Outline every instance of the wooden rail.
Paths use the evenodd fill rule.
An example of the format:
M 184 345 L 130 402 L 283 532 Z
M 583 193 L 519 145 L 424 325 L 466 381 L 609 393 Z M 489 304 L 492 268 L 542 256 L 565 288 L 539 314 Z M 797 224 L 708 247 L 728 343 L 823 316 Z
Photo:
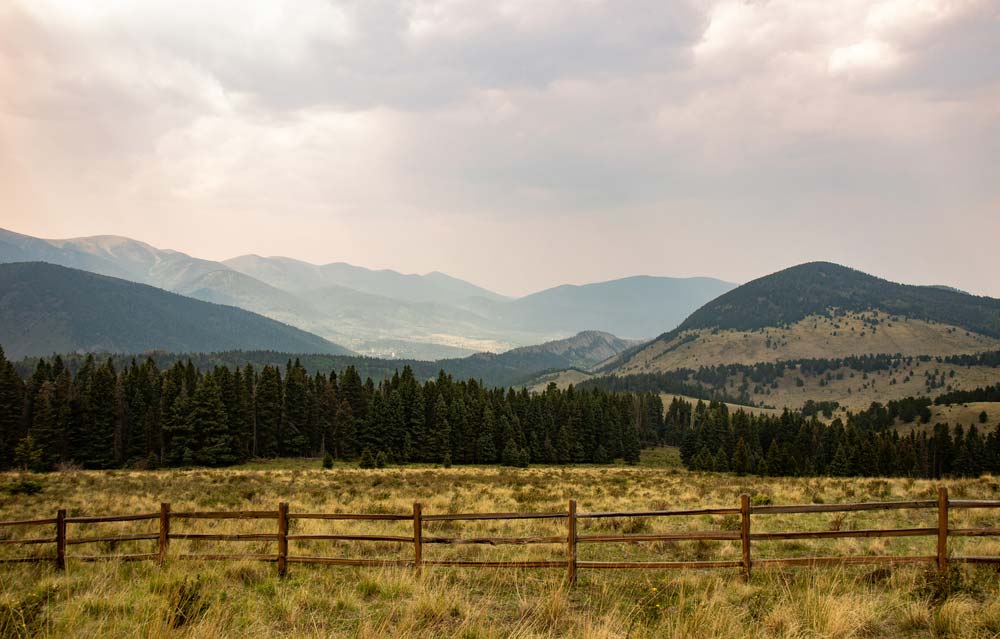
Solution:
M 455 513 L 425 514 L 419 501 L 409 513 L 292 513 L 284 501 L 274 510 L 247 510 L 218 512 L 172 511 L 169 503 L 162 503 L 158 513 L 68 517 L 64 508 L 57 511 L 55 518 L 0 522 L 0 528 L 54 528 L 55 537 L 42 534 L 0 540 L 0 545 L 55 545 L 55 555 L 0 558 L 0 563 L 24 563 L 54 561 L 57 568 L 64 571 L 67 561 L 155 561 L 162 565 L 167 559 L 171 540 L 274 543 L 274 553 L 185 553 L 172 555 L 179 560 L 242 560 L 274 562 L 281 577 L 287 574 L 289 563 L 355 566 L 409 566 L 420 572 L 424 566 L 520 568 L 564 568 L 568 583 L 575 583 L 579 569 L 681 569 L 740 568 L 745 578 L 750 578 L 753 566 L 811 566 L 873 564 L 935 564 L 939 570 L 946 570 L 950 562 L 1000 564 L 1000 556 L 948 556 L 948 537 L 1000 536 L 1000 527 L 949 528 L 950 509 L 979 508 L 1000 509 L 1000 500 L 949 500 L 946 488 L 939 488 L 937 499 L 836 504 L 752 505 L 748 495 L 742 494 L 737 508 L 698 508 L 694 509 L 606 512 L 578 512 L 575 499 L 568 502 L 566 511 L 529 513 Z M 840 538 L 913 537 L 936 537 L 935 555 L 821 556 L 754 559 L 751 554 L 751 542 Z M 937 525 L 933 527 L 840 530 L 752 531 L 751 516 L 891 510 L 896 509 L 936 509 Z M 578 544 L 692 541 L 740 541 L 741 555 L 739 560 L 654 561 L 579 561 Z M 587 519 L 739 515 L 739 530 L 676 531 L 639 534 L 579 534 L 578 521 Z M 424 534 L 425 522 L 561 519 L 566 521 L 566 535 L 511 537 L 444 537 Z M 422 546 L 427 545 L 520 545 L 543 544 L 565 545 L 565 558 L 548 560 L 425 560 Z M 372 559 L 299 555 L 289 552 L 289 542 L 381 542 L 413 546 L 412 559 Z M 289 533 L 290 520 L 313 520 L 343 521 L 412 521 L 413 535 Z M 275 532 L 210 533 L 173 531 L 171 525 L 174 520 L 271 520 Z M 92 524 L 151 521 L 159 522 L 156 530 L 117 535 L 68 536 L 67 525 L 86 526 Z M 66 546 L 155 542 L 156 548 L 143 553 L 79 555 L 66 555 Z

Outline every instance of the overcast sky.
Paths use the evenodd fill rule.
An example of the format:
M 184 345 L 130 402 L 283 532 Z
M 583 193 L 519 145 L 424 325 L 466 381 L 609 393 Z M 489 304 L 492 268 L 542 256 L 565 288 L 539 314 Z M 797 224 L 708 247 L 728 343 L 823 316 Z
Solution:
M 356 1 L 0 0 L 0 227 L 45 238 L 117 233 L 215 260 L 250 252 L 417 272 L 441 270 L 507 294 L 636 274 L 709 275 L 741 282 L 802 261 L 826 258 L 902 282 L 947 284 L 1000 297 L 1000 0 L 560 1 L 532 0 Z

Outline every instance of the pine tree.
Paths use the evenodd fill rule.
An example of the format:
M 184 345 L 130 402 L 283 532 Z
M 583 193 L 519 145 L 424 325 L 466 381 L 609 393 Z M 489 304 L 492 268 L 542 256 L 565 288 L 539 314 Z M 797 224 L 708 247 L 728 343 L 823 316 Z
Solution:
M 831 463 L 828 469 L 828 473 L 832 476 L 839 477 L 849 476 L 851 471 L 850 466 L 850 456 L 844 444 L 842 442 L 838 447 Z
M 354 455 L 356 451 L 356 443 L 355 422 L 350 405 L 346 399 L 340 399 L 336 413 L 332 444 L 332 450 L 337 459 L 346 459 Z
M 220 390 L 213 375 L 206 375 L 195 391 L 190 401 L 187 417 L 189 431 L 195 435 L 195 445 L 192 450 L 194 463 L 209 466 L 223 466 L 235 463 L 238 459 L 233 439 L 229 431 L 229 424 Z
M 63 430 L 60 422 L 61 412 L 59 408 L 55 383 L 47 381 L 41 387 L 35 400 L 31 430 L 31 435 L 42 452 L 41 467 L 46 470 L 50 469 L 60 461 L 60 452 L 63 448 Z
M 496 423 L 493 412 L 490 406 L 486 406 L 483 413 L 483 419 L 481 428 L 478 436 L 477 447 L 476 462 L 483 464 L 491 464 L 497 462 L 497 456 L 494 442 L 496 427 Z
M 429 449 L 426 455 L 427 460 L 433 462 L 443 462 L 446 456 L 450 459 L 451 430 L 448 415 L 448 407 L 443 396 L 439 394 L 434 407 L 432 430 L 429 440 Z
M 280 373 L 276 367 L 265 366 L 261 372 L 259 381 L 256 385 L 256 444 L 255 448 L 259 457 L 277 457 L 280 451 L 279 435 L 281 431 L 282 405 L 282 384 Z
M 513 439 L 508 439 L 503 449 L 501 456 L 501 464 L 504 466 L 518 466 L 519 464 L 520 451 Z
M 333 469 L 334 465 L 334 459 L 333 455 L 329 452 L 327 452 L 324 457 L 322 463 L 322 468 L 328 470 Z
M 741 436 L 736 444 L 730 464 L 732 470 L 738 475 L 742 476 L 750 472 L 749 463 L 749 457 L 745 439 Z
M 376 467 L 375 459 L 371 451 L 371 449 L 366 447 L 362 452 L 359 463 L 359 468 L 366 469 L 371 469 Z
M 605 447 L 600 443 L 595 449 L 594 453 L 593 458 L 594 463 L 599 464 L 605 464 L 610 463 L 610 459 L 607 451 Z
M 87 443 L 82 460 L 85 467 L 92 468 L 110 468 L 115 465 L 115 436 L 118 418 L 116 390 L 117 386 L 117 377 L 110 358 L 105 364 L 95 370 L 93 376 L 84 392 L 83 432 Z
M 385 468 L 388 464 L 388 459 L 386 454 L 384 450 L 380 450 L 377 454 L 375 458 L 375 467 L 380 469 Z
M 281 420 L 278 432 L 278 444 L 279 454 L 291 456 L 301 456 L 308 453 L 309 440 L 307 436 L 308 424 L 308 406 L 307 387 L 308 383 L 305 370 L 297 360 L 294 364 L 289 366 L 286 374 L 282 402 Z
M 729 472 L 730 468 L 730 462 L 724 449 L 720 446 L 714 458 L 715 470 L 719 472 Z
M 16 466 L 24 470 L 29 470 L 39 472 L 47 469 L 44 461 L 45 455 L 44 451 L 38 445 L 30 434 L 20 440 L 14 450 L 14 461 Z
M 630 423 L 625 425 L 624 430 L 624 435 L 622 444 L 624 461 L 629 464 L 637 464 L 640 460 L 641 448 L 637 430 L 635 424 Z

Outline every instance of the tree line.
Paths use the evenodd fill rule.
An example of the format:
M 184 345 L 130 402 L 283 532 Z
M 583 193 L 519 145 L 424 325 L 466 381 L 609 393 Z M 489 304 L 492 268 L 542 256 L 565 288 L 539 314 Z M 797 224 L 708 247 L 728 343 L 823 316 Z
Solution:
M 984 472 L 1000 472 L 1000 424 L 984 435 L 974 423 L 967 428 L 957 424 L 952 430 L 945 424 L 903 435 L 891 427 L 901 411 L 910 410 L 911 403 L 898 403 L 892 410 L 878 403 L 859 413 L 848 413 L 846 421 L 838 418 L 826 424 L 813 417 L 786 410 L 779 415 L 753 414 L 740 410 L 732 413 L 724 403 L 698 401 L 696 405 L 676 397 L 667 408 L 664 417 L 665 441 L 680 446 L 681 461 L 688 469 L 721 471 L 768 476 L 903 476 L 929 478 L 948 476 L 977 476 Z
M 900 354 L 871 354 L 833 358 L 807 358 L 745 364 L 724 364 L 621 376 L 611 375 L 593 378 L 580 384 L 585 388 L 601 388 L 614 392 L 654 392 L 685 395 L 706 400 L 714 400 L 751 406 L 767 407 L 764 402 L 754 403 L 751 393 L 764 393 L 769 388 L 778 388 L 786 373 L 795 372 L 799 375 L 795 383 L 804 386 L 804 378 L 819 378 L 819 384 L 824 385 L 835 378 L 842 379 L 845 374 L 853 377 L 856 372 L 865 380 L 871 373 L 896 371 L 905 376 L 915 375 L 914 369 L 928 363 L 955 367 L 966 366 L 1000 367 L 1000 350 L 980 353 L 944 356 L 904 356 Z M 948 371 L 923 366 L 927 392 L 946 386 L 946 380 L 955 376 L 954 367 Z M 955 401 L 988 401 L 968 399 Z
M 226 466 L 259 457 L 330 455 L 343 460 L 378 457 L 393 463 L 416 462 L 450 464 L 606 463 L 616 459 L 637 462 L 641 447 L 661 444 L 665 435 L 662 403 L 657 395 L 611 393 L 601 390 L 557 389 L 553 384 L 541 394 L 510 388 L 488 388 L 474 379 L 458 381 L 441 371 L 435 379 L 420 383 L 408 366 L 377 384 L 370 377 L 364 380 L 351 365 L 338 374 L 309 373 L 298 360 L 279 366 L 230 368 L 222 365 L 202 372 L 189 361 L 178 361 L 162 371 L 152 359 L 133 361 L 119 370 L 110 359 L 101 362 L 90 355 L 72 372 L 59 356 L 39 360 L 34 371 L 24 379 L 0 351 L 0 466 L 46 470 L 65 463 L 91 468 L 182 466 Z

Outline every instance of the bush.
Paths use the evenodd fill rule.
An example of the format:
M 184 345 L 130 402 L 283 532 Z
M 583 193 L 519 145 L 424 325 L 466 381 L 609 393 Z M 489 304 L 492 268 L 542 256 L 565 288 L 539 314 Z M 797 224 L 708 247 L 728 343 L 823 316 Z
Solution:
M 366 447 L 363 451 L 359 463 L 359 467 L 363 469 L 371 469 L 376 467 L 376 462 L 374 457 L 370 449 Z
M 332 455 L 328 452 L 324 457 L 322 461 L 322 468 L 328 470 L 332 469 L 334 466 L 334 459 Z
M 29 479 L 19 479 L 19 480 L 5 484 L 3 490 L 12 495 L 33 495 L 39 493 L 43 490 L 43 486 L 40 482 Z
M 387 457 L 384 451 L 379 451 L 375 458 L 375 467 L 380 469 L 386 467 L 388 463 Z

